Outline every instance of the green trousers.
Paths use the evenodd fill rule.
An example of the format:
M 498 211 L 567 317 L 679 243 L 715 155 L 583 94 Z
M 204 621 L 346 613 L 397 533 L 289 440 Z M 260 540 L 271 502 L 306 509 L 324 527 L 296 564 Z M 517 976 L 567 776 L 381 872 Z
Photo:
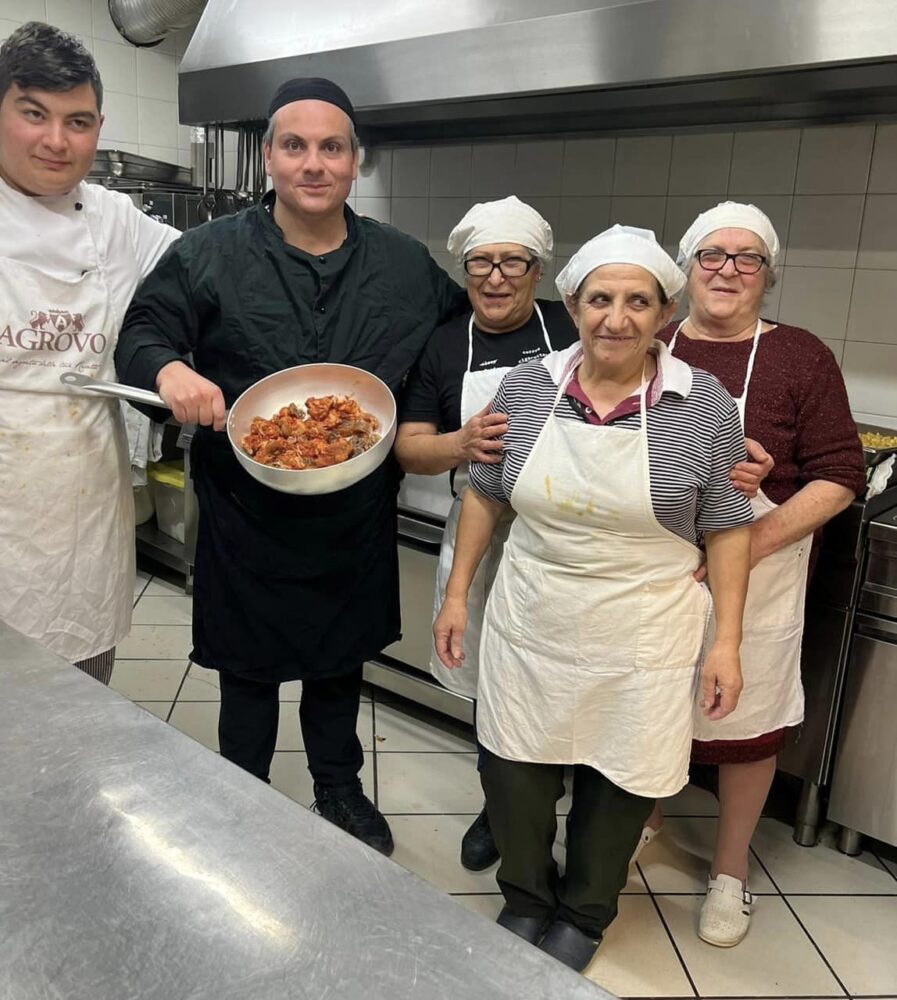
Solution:
M 573 767 L 572 807 L 567 818 L 567 850 L 565 872 L 561 877 L 552 853 L 557 828 L 556 803 L 564 794 L 564 765 L 512 762 L 485 750 L 481 775 L 490 827 L 502 860 L 496 877 L 510 912 L 522 916 L 550 916 L 570 923 L 597 940 L 616 916 L 618 895 L 627 882 L 629 860 L 652 808 L 655 800 L 628 793 L 593 768 L 581 764 Z

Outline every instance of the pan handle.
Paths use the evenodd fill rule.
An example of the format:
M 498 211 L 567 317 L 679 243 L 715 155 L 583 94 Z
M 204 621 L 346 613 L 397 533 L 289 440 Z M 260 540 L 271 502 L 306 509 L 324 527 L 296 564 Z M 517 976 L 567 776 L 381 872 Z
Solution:
M 101 394 L 155 406 L 170 411 L 170 407 L 159 394 L 131 386 L 98 380 L 76 372 L 67 372 L 60 375 L 60 382 L 67 386 L 74 386 L 96 392 Z

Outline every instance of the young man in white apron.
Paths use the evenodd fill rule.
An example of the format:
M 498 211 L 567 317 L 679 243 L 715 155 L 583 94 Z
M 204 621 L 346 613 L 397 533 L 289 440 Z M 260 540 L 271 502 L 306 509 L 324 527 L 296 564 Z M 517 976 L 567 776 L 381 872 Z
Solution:
M 514 367 L 574 343 L 577 333 L 562 302 L 536 301 L 536 288 L 542 274 L 542 261 L 551 257 L 554 237 L 547 221 L 532 207 L 512 196 L 472 206 L 449 235 L 447 248 L 465 272 L 467 293 L 473 308 L 469 315 L 457 317 L 435 331 L 405 386 L 395 452 L 403 471 L 434 476 L 451 470 L 455 498 L 448 515 L 441 548 L 434 599 L 434 619 L 442 604 L 453 558 L 462 495 L 467 486 L 470 460 L 498 462 L 506 423 L 502 414 L 486 413 L 504 375 Z M 475 700 L 477 688 L 477 653 L 485 603 L 512 519 L 511 512 L 499 525 L 467 595 L 467 653 L 463 670 L 448 670 L 432 651 L 430 672 L 448 690 Z M 465 833 L 461 845 L 461 864 L 470 871 L 483 871 L 499 859 L 484 808 Z
M 59 376 L 72 370 L 102 379 L 114 378 L 113 353 L 122 317 L 133 292 L 179 232 L 144 216 L 126 196 L 83 182 L 93 163 L 102 121 L 102 84 L 93 58 L 75 37 L 40 22 L 28 22 L 12 34 L 0 49 L 0 506 L 0 619 L 108 684 L 116 647 L 130 629 L 134 570 L 134 515 L 126 439 L 118 401 L 62 387 Z

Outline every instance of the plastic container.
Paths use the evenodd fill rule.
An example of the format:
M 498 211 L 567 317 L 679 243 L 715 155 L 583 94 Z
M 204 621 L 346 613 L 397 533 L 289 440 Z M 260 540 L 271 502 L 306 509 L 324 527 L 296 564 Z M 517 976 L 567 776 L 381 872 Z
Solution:
M 185 540 L 184 468 L 182 462 L 148 463 L 147 472 L 155 508 L 158 529 L 183 544 Z
M 148 484 L 144 486 L 134 487 L 135 523 L 139 525 L 143 524 L 152 519 L 155 509 L 151 486 Z

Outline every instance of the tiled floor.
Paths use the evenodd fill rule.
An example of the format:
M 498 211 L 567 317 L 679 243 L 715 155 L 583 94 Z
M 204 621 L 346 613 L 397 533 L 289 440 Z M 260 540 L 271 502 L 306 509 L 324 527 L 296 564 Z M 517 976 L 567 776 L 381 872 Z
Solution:
M 739 947 L 723 951 L 702 943 L 694 933 L 715 829 L 716 800 L 710 794 L 691 787 L 665 804 L 665 830 L 644 852 L 621 897 L 619 913 L 588 972 L 589 978 L 622 997 L 897 997 L 897 865 L 867 852 L 858 858 L 844 857 L 827 842 L 813 849 L 797 847 L 787 826 L 764 818 L 754 839 L 750 887 L 757 896 L 750 934 Z M 460 903 L 493 920 L 500 908 L 494 869 L 477 875 L 463 870 L 458 861 L 460 837 L 482 805 L 469 730 L 381 692 L 367 691 L 357 726 L 365 751 L 365 789 L 389 818 L 396 844 L 394 860 L 455 897 Z M 217 674 L 188 664 L 190 601 L 174 583 L 139 573 L 132 635 L 120 647 L 111 686 L 212 749 L 217 749 Z M 281 726 L 272 771 L 272 786 L 307 806 L 313 797 L 296 716 L 299 682 L 282 686 Z M 560 836 L 555 849 L 562 862 L 564 851 Z M 567 798 L 558 805 L 562 815 L 570 804 Z

